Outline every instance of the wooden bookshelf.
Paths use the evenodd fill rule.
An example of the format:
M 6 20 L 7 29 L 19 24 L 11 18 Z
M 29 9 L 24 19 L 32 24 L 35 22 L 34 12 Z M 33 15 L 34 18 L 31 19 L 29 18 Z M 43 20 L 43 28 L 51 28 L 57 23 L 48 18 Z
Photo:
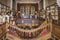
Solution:
M 1 39 L 6 36 L 6 32 L 7 34 L 6 29 L 6 24 L 4 23 L 5 24 L 1 24 L 0 27 L 0 39 Z M 5 35 L 5 36 L 4 37 L 4 35 Z

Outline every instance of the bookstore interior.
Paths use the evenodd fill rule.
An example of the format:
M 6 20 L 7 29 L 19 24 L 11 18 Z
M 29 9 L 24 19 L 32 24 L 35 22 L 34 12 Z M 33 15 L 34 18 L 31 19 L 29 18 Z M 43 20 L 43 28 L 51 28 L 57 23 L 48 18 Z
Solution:
M 59 17 L 60 13 L 60 0 L 0 0 L 0 40 L 60 40 L 60 26 L 59 28 L 60 24 L 60 15 Z

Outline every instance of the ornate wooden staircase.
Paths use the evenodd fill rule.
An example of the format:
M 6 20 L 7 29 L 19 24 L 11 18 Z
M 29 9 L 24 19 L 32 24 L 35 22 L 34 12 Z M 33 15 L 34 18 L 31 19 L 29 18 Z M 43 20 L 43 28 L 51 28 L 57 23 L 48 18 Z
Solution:
M 11 36 L 14 40 L 16 39 L 23 40 L 28 40 L 26 39 L 33 40 L 46 40 L 50 38 L 51 38 L 51 29 L 52 31 L 51 27 L 52 29 L 52 24 L 47 22 L 48 21 L 45 21 L 40 25 L 41 26 L 35 29 L 27 30 L 21 29 L 16 26 L 11 26 L 13 25 L 9 26 L 15 29 L 16 29 L 16 34 L 18 35 L 13 35 L 9 33 L 7 33 L 7 38 L 9 38 L 10 40 Z M 30 38 L 25 39 L 23 38 L 24 39 L 20 38 L 20 34 L 22 32 L 27 32 L 36 34 L 34 33 L 38 32 L 38 36 L 35 38 L 30 39 Z M 21 34 L 22 35 L 24 33 Z M 12 40 L 12 39 L 11 38 L 11 40 Z

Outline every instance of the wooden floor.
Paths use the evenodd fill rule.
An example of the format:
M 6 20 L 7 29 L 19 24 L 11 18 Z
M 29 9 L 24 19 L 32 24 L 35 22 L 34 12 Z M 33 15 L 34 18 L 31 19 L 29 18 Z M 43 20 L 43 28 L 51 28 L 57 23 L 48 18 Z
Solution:
M 41 37 L 40 36 L 36 38 L 32 39 L 22 39 L 18 37 L 12 35 L 8 33 L 7 34 L 7 38 L 10 40 L 46 40 L 51 37 L 51 33 L 49 33 Z

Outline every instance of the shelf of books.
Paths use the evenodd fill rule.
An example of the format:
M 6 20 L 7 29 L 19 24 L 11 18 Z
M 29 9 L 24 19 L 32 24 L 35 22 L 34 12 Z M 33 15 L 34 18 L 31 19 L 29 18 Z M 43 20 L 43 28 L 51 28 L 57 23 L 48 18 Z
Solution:
M 47 17 L 49 20 L 49 12 L 51 14 L 51 18 L 53 23 L 58 24 L 60 23 L 58 23 L 59 19 L 59 9 L 57 8 L 59 8 L 57 4 L 52 4 L 54 5 L 48 6 L 46 9 Z
M 6 38 L 6 23 L 3 16 L 6 12 L 8 9 L 9 11 L 9 7 L 1 3 L 0 4 L 0 40 L 2 40 Z M 3 22 L 3 20 L 4 20 L 4 21 Z

